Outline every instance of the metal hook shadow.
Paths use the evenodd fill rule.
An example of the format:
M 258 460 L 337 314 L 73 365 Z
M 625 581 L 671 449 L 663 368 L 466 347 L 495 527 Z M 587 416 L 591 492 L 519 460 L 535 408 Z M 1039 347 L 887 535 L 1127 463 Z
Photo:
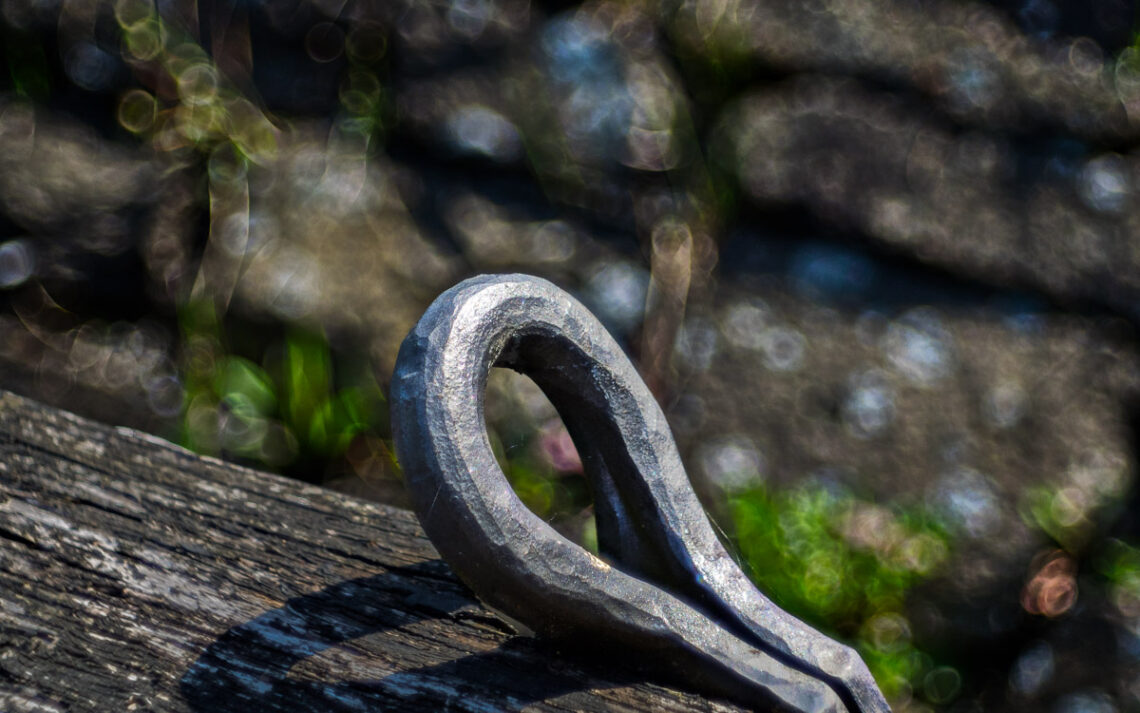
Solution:
M 458 710 L 519 711 L 530 704 L 569 693 L 634 683 L 645 677 L 608 666 L 596 679 L 589 673 L 599 665 L 573 659 L 569 669 L 556 664 L 566 656 L 551 649 L 549 643 L 525 637 L 513 637 L 492 651 L 468 655 L 451 661 L 402 671 L 377 679 L 315 681 L 289 675 L 294 667 L 308 658 L 349 641 L 425 620 L 448 617 L 474 603 L 468 595 L 426 587 L 421 580 L 440 577 L 440 560 L 394 569 L 376 576 L 350 580 L 289 600 L 281 607 L 228 630 L 206 649 L 181 678 L 180 689 L 191 709 L 199 713 L 302 712 L 358 712 L 381 710 L 435 710 L 453 706 Z M 345 679 L 355 675 L 348 669 Z

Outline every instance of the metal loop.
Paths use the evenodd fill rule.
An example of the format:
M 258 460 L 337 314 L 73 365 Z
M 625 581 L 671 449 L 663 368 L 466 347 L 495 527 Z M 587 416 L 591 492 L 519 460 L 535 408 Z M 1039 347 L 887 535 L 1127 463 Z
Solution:
M 616 342 L 582 305 L 550 282 L 524 275 L 474 277 L 448 290 L 433 303 L 401 347 L 392 384 L 392 411 L 397 453 L 420 520 L 441 554 L 481 599 L 544 635 L 562 639 L 615 642 L 669 667 L 706 691 L 782 711 L 890 711 L 859 655 L 780 610 L 754 587 L 721 545 L 691 487 L 662 411 Z M 608 563 L 569 541 L 527 509 L 511 489 L 494 456 L 485 427 L 483 407 L 487 374 L 493 366 L 509 367 L 534 379 L 554 404 L 577 445 L 594 494 L 600 550 Z

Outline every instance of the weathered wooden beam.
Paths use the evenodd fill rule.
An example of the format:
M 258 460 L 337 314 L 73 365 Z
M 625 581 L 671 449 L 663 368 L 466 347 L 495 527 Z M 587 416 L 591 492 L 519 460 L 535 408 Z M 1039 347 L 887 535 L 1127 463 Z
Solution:
M 265 711 L 623 711 L 736 711 L 741 709 L 645 682 L 642 673 L 609 659 L 562 653 L 534 639 L 516 635 L 509 624 L 476 601 L 439 558 L 411 513 L 194 455 L 143 433 L 103 426 L 0 391 L 0 711 L 6 713 L 72 711 L 260 712 Z

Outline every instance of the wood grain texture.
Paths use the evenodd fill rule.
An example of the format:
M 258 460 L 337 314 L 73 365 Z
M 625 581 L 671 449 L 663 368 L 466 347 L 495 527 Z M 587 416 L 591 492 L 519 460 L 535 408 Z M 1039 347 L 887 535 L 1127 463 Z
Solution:
M 0 711 L 6 713 L 76 711 L 258 712 L 263 711 L 661 711 L 739 711 L 736 707 L 645 682 L 645 674 L 609 656 L 605 641 L 589 656 L 559 652 L 540 641 L 514 634 L 509 624 L 478 603 L 438 557 L 411 513 L 201 457 L 140 433 L 99 425 L 0 391 Z

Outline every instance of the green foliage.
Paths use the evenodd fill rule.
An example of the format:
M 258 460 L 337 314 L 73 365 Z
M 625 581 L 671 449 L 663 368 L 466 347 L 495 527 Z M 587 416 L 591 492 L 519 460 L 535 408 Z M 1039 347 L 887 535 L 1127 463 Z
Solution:
M 1097 562 L 1097 570 L 1112 583 L 1131 586 L 1140 591 L 1140 549 L 1117 539 L 1108 541 L 1107 546 Z
M 949 544 L 946 532 L 937 521 L 920 512 L 897 512 L 812 484 L 783 491 L 770 491 L 762 485 L 732 496 L 729 503 L 739 551 L 757 584 L 782 608 L 824 630 L 854 642 L 888 697 L 921 682 L 932 666 L 930 658 L 911 644 L 909 625 L 902 613 L 907 591 L 936 572 L 948 556 Z
M 1110 539 L 1094 563 L 1095 570 L 1107 580 L 1109 598 L 1120 613 L 1131 620 L 1140 615 L 1140 547 L 1115 539 Z
M 383 420 L 385 399 L 376 381 L 364 370 L 341 380 L 339 389 L 334 374 L 334 359 L 327 341 L 320 335 L 294 330 L 266 350 L 261 364 L 227 351 L 222 333 L 211 306 L 197 301 L 184 308 L 182 318 L 184 345 L 183 376 L 186 392 L 181 428 L 181 444 L 201 453 L 236 455 L 277 469 L 302 460 L 328 460 L 342 455 L 357 435 L 377 428 Z

